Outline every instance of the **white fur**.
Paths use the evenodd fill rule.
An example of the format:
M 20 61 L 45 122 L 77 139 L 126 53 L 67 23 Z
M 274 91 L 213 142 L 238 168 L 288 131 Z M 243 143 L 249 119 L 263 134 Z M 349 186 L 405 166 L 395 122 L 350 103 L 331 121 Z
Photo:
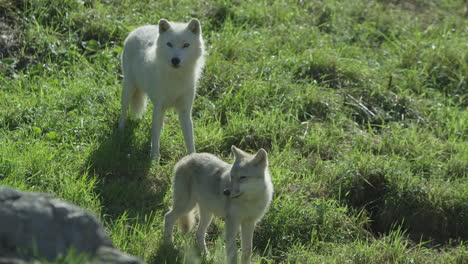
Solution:
M 273 187 L 268 170 L 268 160 L 266 150 L 260 149 L 254 157 L 232 146 L 232 150 L 235 156 L 235 162 L 231 165 L 208 153 L 195 153 L 181 159 L 175 166 L 175 175 L 173 181 L 173 207 L 165 216 L 165 228 L 164 239 L 167 244 L 172 243 L 173 224 L 178 218 L 186 232 L 192 218 L 189 216 L 194 207 L 198 204 L 200 219 L 197 233 L 197 241 L 201 250 L 206 252 L 205 235 L 214 215 L 226 219 L 227 263 L 237 263 L 237 253 L 236 238 L 240 226 L 241 228 L 242 263 L 249 263 L 252 250 L 252 242 L 255 225 L 263 216 L 272 200 Z
M 127 111 L 129 104 L 135 117 L 140 118 L 146 108 L 146 97 L 148 96 L 154 105 L 151 138 L 151 155 L 159 159 L 159 142 L 163 124 L 164 113 L 168 108 L 175 107 L 178 113 L 188 153 L 195 152 L 191 114 L 193 101 L 195 96 L 196 85 L 204 65 L 204 44 L 201 33 L 200 21 L 193 19 L 188 24 L 171 22 L 162 18 L 157 25 L 142 26 L 131 32 L 125 41 L 122 60 L 124 80 L 121 103 L 122 111 L 119 121 L 119 130 L 123 134 L 125 126 Z M 172 63 L 174 59 L 179 61 L 178 68 Z

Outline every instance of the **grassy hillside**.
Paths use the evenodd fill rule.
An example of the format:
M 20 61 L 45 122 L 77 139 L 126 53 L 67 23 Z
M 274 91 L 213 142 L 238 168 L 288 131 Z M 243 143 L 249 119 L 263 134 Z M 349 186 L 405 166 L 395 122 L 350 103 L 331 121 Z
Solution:
M 0 0 L 0 152 L 0 184 L 30 191 L 48 192 L 86 208 L 100 217 L 117 247 L 150 263 L 178 263 L 186 259 L 199 261 L 193 235 L 185 237 L 176 232 L 175 248 L 161 247 L 163 216 L 171 204 L 170 181 L 174 164 L 186 153 L 176 113 L 167 114 L 161 142 L 161 164 L 154 166 L 149 158 L 151 114 L 148 109 L 143 119 L 130 121 L 124 140 L 120 141 L 116 133 L 120 104 L 121 80 L 120 58 L 124 37 L 137 26 L 156 23 L 161 18 L 187 22 L 191 16 L 201 19 L 208 53 L 206 67 L 199 85 L 193 113 L 196 151 L 214 153 L 231 162 L 233 158 L 229 152 L 231 144 L 252 152 L 263 146 L 269 153 L 270 168 L 275 188 L 274 202 L 255 232 L 254 242 L 256 263 L 468 263 L 466 242 L 468 238 L 468 112 L 467 6 L 464 0 L 414 0 L 232 1 L 218 0 L 196 1 L 76 1 Z M 223 222 L 217 219 L 209 229 L 210 254 L 202 263 L 219 263 L 224 256 Z

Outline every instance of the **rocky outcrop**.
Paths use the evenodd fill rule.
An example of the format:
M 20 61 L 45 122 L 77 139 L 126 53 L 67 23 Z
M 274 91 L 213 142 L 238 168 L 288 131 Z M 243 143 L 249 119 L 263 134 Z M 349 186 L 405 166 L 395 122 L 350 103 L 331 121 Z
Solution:
M 0 187 L 0 263 L 27 263 L 31 261 L 44 259 L 48 261 L 53 261 L 62 256 L 66 256 L 72 249 L 75 255 L 87 255 L 90 263 L 144 263 L 136 258 L 121 252 L 114 247 L 104 229 L 95 217 L 88 212 L 76 206 L 47 194 L 41 193 L 27 193 L 4 187 Z

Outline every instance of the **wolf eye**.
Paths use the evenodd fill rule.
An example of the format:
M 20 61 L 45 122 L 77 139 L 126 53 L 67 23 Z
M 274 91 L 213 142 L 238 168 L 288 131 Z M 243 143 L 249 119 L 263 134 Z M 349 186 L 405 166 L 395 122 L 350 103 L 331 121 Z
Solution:
M 168 42 L 166 43 L 168 47 L 173 47 L 173 44 L 170 42 Z
M 185 43 L 183 46 L 183 48 L 187 48 L 191 45 L 189 43 Z

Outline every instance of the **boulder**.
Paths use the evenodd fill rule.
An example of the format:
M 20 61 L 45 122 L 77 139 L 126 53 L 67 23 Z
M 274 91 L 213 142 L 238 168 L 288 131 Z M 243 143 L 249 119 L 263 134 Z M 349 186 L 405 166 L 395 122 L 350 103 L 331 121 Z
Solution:
M 0 263 L 27 263 L 42 259 L 53 261 L 68 254 L 72 250 L 73 254 L 88 256 L 89 262 L 98 263 L 143 263 L 138 259 L 121 252 L 113 247 L 110 239 L 95 216 L 77 206 L 56 198 L 48 194 L 23 192 L 5 187 L 0 187 Z

